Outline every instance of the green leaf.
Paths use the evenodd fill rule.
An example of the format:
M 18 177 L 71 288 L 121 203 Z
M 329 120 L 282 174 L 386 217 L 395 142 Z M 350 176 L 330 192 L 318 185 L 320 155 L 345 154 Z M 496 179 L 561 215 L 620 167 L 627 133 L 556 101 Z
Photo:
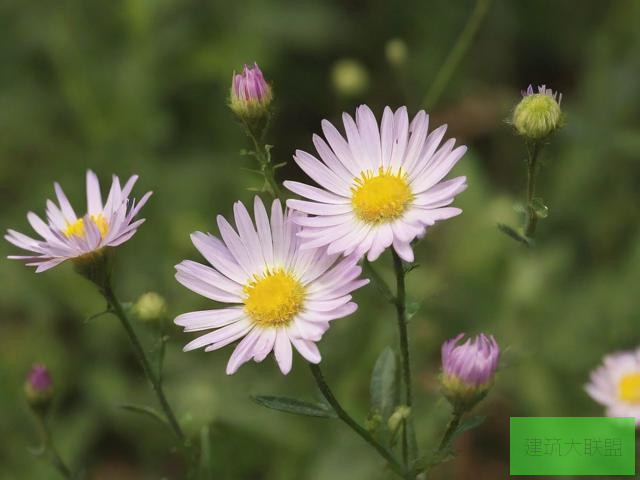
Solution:
M 420 266 L 418 263 L 412 263 L 404 263 L 404 271 L 405 275 L 416 269 Z
M 155 420 L 168 427 L 170 427 L 166 420 L 164 416 L 157 411 L 151 407 L 141 405 L 129 404 L 123 404 L 118 406 L 118 408 L 149 417 Z
M 370 389 L 371 407 L 372 411 L 380 414 L 385 424 L 395 409 L 398 398 L 397 371 L 395 354 L 390 347 L 386 347 L 379 356 L 375 364 L 372 374 L 370 384 Z
M 396 303 L 395 295 L 391 291 L 388 285 L 380 275 L 369 261 L 365 259 L 362 264 L 363 270 L 368 277 L 370 277 L 372 285 L 383 295 L 385 299 L 391 303 Z
M 251 396 L 252 400 L 259 405 L 268 408 L 288 413 L 307 416 L 323 418 L 337 418 L 336 413 L 328 405 L 320 403 L 313 403 L 290 398 L 273 396 Z
M 467 418 L 461 422 L 459 426 L 455 430 L 451 437 L 451 442 L 456 438 L 465 432 L 475 428 L 479 426 L 486 420 L 486 416 L 478 415 L 480 416 L 475 416 Z
M 498 229 L 511 238 L 529 247 L 533 247 L 533 240 L 521 234 L 511 227 L 504 224 L 500 223 L 496 225 Z
M 418 312 L 422 304 L 422 302 L 417 300 L 409 300 L 406 304 L 406 312 L 407 320 L 411 320 Z

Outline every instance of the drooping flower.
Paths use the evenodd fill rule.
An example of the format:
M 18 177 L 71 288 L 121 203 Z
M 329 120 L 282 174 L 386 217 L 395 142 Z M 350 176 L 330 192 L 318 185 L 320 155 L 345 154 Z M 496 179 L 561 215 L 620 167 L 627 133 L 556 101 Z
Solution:
M 270 86 L 265 80 L 261 70 L 255 62 L 253 68 L 245 65 L 241 74 L 233 73 L 233 77 L 230 95 L 230 107 L 237 116 L 247 121 L 252 121 L 264 116 L 268 112 L 268 108 L 272 100 L 272 91 Z
M 597 402 L 606 407 L 606 415 L 613 417 L 636 417 L 636 427 L 640 425 L 640 349 L 633 351 L 618 352 L 605 356 L 601 365 L 591 373 L 589 382 L 585 387 L 586 392 Z
M 521 91 L 523 98 L 516 107 L 513 113 L 513 117 L 512 122 L 518 133 L 523 136 L 535 141 L 540 140 L 546 137 L 562 125 L 562 112 L 560 106 L 562 99 L 562 94 L 546 88 L 546 84 L 538 87 L 538 93 L 535 92 L 531 84 L 526 91 Z
M 127 241 L 134 235 L 145 219 L 133 220 L 152 193 L 147 192 L 137 204 L 129 199 L 129 195 L 138 177 L 133 175 L 122 188 L 118 177 L 114 176 L 111 188 L 106 203 L 103 204 L 98 179 L 94 172 L 88 170 L 86 175 L 87 213 L 78 217 L 59 184 L 54 184 L 58 205 L 47 199 L 47 223 L 36 214 L 29 211 L 27 218 L 32 227 L 42 238 L 38 240 L 10 229 L 4 239 L 22 249 L 33 253 L 29 255 L 7 257 L 11 259 L 23 260 L 29 266 L 37 267 L 36 272 L 45 271 L 69 259 L 78 259 L 102 250 L 106 247 L 115 247 Z
M 372 262 L 388 247 L 392 246 L 402 259 L 412 262 L 414 258 L 411 241 L 424 235 L 427 228 L 440 220 L 448 219 L 461 213 L 461 209 L 449 207 L 455 196 L 466 188 L 466 176 L 441 182 L 466 151 L 465 145 L 454 149 L 455 139 L 450 139 L 438 148 L 446 130 L 446 124 L 428 134 L 428 115 L 421 110 L 409 124 L 406 107 L 401 107 L 395 113 L 388 107 L 384 110 L 380 128 L 370 108 L 362 104 L 357 110 L 355 120 L 345 112 L 343 119 L 346 131 L 346 140 L 330 122 L 324 120 L 321 125 L 327 141 L 314 134 L 313 141 L 322 161 L 299 149 L 293 159 L 321 188 L 292 181 L 283 182 L 287 188 L 309 200 L 287 200 L 287 206 L 313 216 L 293 219 L 305 229 L 299 235 L 304 239 L 303 248 L 326 246 L 329 253 L 355 254 L 358 258 L 365 254 Z
M 442 371 L 441 382 L 444 395 L 456 407 L 468 410 L 483 397 L 491 386 L 499 362 L 500 352 L 499 346 L 493 337 L 481 334 L 472 339 L 468 338 L 464 344 L 458 345 L 459 341 L 464 337 L 464 332 L 454 338 L 444 342 L 441 349 L 442 361 Z
M 36 410 L 46 410 L 51 401 L 53 394 L 53 382 L 50 374 L 46 366 L 42 364 L 34 364 L 27 375 L 24 386 L 25 395 L 30 406 Z
M 273 201 L 270 219 L 261 200 L 256 196 L 254 203 L 255 226 L 245 206 L 240 201 L 234 204 L 234 214 L 237 232 L 222 215 L 217 220 L 222 240 L 212 235 L 199 232 L 190 235 L 194 245 L 213 267 L 186 260 L 176 266 L 176 278 L 184 286 L 201 295 L 214 301 L 231 304 L 231 307 L 185 313 L 174 320 L 188 332 L 213 330 L 192 341 L 184 347 L 185 351 L 205 347 L 205 351 L 216 350 L 242 338 L 230 357 L 226 371 L 232 375 L 244 363 L 252 359 L 260 363 L 272 350 L 282 373 L 287 375 L 292 365 L 292 345 L 308 362 L 317 363 L 322 359 L 316 344 L 328 328 L 330 321 L 350 315 L 358 308 L 351 300 L 351 292 L 367 284 L 368 280 L 358 278 L 361 272 L 355 257 L 340 258 L 321 249 L 300 249 L 300 240 L 296 235 L 300 228 L 291 219 L 302 214 L 288 210 L 284 214 L 279 200 Z

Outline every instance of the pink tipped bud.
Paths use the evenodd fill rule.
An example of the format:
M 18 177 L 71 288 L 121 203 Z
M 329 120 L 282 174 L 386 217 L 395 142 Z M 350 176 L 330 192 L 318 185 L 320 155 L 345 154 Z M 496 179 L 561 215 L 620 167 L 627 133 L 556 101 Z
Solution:
M 263 117 L 268 113 L 268 108 L 272 99 L 272 91 L 270 85 L 266 82 L 260 69 L 255 62 L 253 68 L 245 65 L 242 73 L 238 74 L 234 72 L 233 77 L 230 96 L 230 107 L 235 114 L 242 119 L 248 119 L 250 120 Z
M 442 346 L 442 371 L 441 382 L 444 394 L 454 407 L 468 410 L 484 397 L 491 386 L 498 366 L 500 351 L 498 344 L 493 337 L 481 334 L 473 339 L 469 338 L 463 345 L 457 345 L 464 336 L 464 332 L 456 337 L 445 342 Z
M 54 390 L 53 382 L 49 372 L 46 366 L 41 364 L 34 364 L 27 375 L 24 387 L 26 397 L 28 402 L 31 407 L 37 410 L 45 411 L 48 407 L 53 396 Z

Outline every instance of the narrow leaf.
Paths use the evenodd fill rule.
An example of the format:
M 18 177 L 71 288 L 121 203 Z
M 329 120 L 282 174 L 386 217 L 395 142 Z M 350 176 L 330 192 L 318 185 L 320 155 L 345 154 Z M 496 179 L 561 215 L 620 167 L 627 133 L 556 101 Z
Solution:
M 470 417 L 461 422 L 454 432 L 451 437 L 451 441 L 452 441 L 459 436 L 465 432 L 475 428 L 479 426 L 486 420 L 486 416 L 478 415 L 480 416 L 476 416 Z
M 533 247 L 533 243 L 532 239 L 525 237 L 509 226 L 501 223 L 497 224 L 498 229 L 511 238 L 529 247 Z
M 306 416 L 325 418 L 338 418 L 333 410 L 325 404 L 308 402 L 290 398 L 273 396 L 251 396 L 252 400 L 259 405 L 268 408 L 288 413 Z
M 168 427 L 169 426 L 164 416 L 157 411 L 151 407 L 141 405 L 129 404 L 118 405 L 118 408 L 149 417 L 155 420 Z
M 386 347 L 379 356 L 373 370 L 370 383 L 370 393 L 372 410 L 380 414 L 384 423 L 386 423 L 396 407 L 398 396 L 397 377 L 396 358 L 392 348 Z

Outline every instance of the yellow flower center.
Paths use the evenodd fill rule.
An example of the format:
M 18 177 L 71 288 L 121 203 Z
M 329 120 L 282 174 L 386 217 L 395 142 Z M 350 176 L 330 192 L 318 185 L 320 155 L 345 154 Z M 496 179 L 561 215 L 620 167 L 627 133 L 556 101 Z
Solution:
M 632 373 L 624 376 L 620 381 L 618 386 L 619 394 L 619 398 L 623 401 L 631 403 L 640 403 L 640 373 Z
M 304 289 L 298 280 L 282 268 L 271 271 L 267 270 L 266 274 L 259 276 L 254 276 L 254 279 L 243 288 L 246 297 L 244 301 L 245 311 L 256 325 L 264 327 L 276 327 L 288 325 L 296 314 L 302 309 L 305 295 Z
M 355 184 L 352 188 L 352 195 L 351 202 L 357 217 L 366 223 L 375 224 L 385 223 L 395 220 L 404 213 L 413 196 L 405 175 L 401 170 L 394 174 L 389 169 L 385 171 L 381 166 L 376 176 L 368 171 L 362 172 L 360 177 L 355 180 Z
M 84 238 L 85 234 L 84 218 L 80 218 L 72 223 L 67 222 L 67 227 L 63 233 L 67 238 L 73 236 Z M 102 238 L 104 238 L 107 232 L 109 227 L 108 223 L 101 213 L 96 215 L 91 215 L 91 220 L 94 222 L 98 229 Z

